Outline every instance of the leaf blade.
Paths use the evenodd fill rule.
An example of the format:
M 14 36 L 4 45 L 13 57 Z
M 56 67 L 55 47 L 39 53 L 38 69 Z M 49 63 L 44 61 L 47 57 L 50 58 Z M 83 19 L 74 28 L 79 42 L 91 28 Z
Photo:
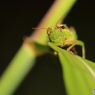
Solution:
M 58 52 L 59 60 L 60 60 L 63 72 L 63 75 L 65 83 L 66 88 L 68 95 L 92 95 L 95 94 L 91 91 L 95 88 L 95 76 L 94 78 L 95 70 L 94 72 L 95 68 L 95 64 L 94 63 L 82 58 L 75 55 L 72 55 L 70 54 L 66 51 L 56 46 L 49 42 L 48 45 L 56 51 Z

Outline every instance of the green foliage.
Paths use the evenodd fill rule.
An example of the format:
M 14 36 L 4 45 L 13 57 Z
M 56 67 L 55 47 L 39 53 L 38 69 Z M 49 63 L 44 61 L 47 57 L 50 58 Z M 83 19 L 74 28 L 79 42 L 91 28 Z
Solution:
M 62 49 L 49 42 L 48 45 L 53 49 L 58 52 L 58 54 L 62 67 L 64 78 L 66 88 L 68 95 L 92 95 L 95 94 L 91 91 L 95 88 L 95 64 L 92 62 L 82 58 L 76 55 L 72 55 L 65 50 Z
M 58 52 L 58 54 L 62 67 L 65 83 L 66 88 L 68 95 L 91 95 L 95 94 L 91 91 L 95 88 L 95 64 L 92 62 L 88 60 L 82 58 L 78 56 L 69 54 L 68 52 L 60 48 L 49 42 L 48 45 L 53 49 Z M 26 44 L 23 44 L 20 49 L 16 55 L 10 63 L 8 67 L 3 74 L 0 79 L 0 95 L 12 95 L 12 94 L 17 88 L 23 80 L 28 73 L 33 67 L 35 63 L 36 59 L 36 55 L 33 49 Z M 56 2 L 52 9 L 51 10 L 50 14 L 47 16 L 45 17 L 49 17 L 44 19 L 46 20 L 42 22 L 44 23 L 41 23 L 40 27 L 46 27 L 52 25 L 54 25 L 58 20 L 65 12 L 69 11 L 72 6 L 75 2 L 76 0 L 55 0 Z M 34 43 L 36 48 L 37 52 L 48 52 L 48 48 L 45 46 L 39 44 L 44 44 L 46 45 L 47 40 L 47 36 L 45 31 L 43 30 L 38 30 L 38 32 L 35 32 L 33 36 L 31 36 L 31 39 L 38 43 Z M 81 45 L 82 47 L 82 42 Z M 60 1 L 60 3 L 58 2 Z M 36 33 L 36 37 L 35 35 Z M 53 9 L 55 10 L 52 10 Z

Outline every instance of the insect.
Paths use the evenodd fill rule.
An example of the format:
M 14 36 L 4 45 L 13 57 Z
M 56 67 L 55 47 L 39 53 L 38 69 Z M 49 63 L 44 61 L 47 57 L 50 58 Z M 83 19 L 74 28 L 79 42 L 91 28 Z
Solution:
M 56 24 L 56 25 L 51 26 L 47 28 L 33 28 L 36 29 L 47 29 L 47 31 L 48 37 L 50 42 L 59 47 L 63 47 L 68 46 L 67 51 L 71 53 L 71 54 L 75 54 L 70 50 L 76 45 L 78 45 L 82 46 L 82 57 L 85 58 L 85 47 L 83 42 L 79 40 L 78 40 L 76 32 L 74 28 L 73 27 L 69 28 L 68 28 L 66 24 L 58 24 L 63 17 L 64 15 L 60 18 L 60 19 Z

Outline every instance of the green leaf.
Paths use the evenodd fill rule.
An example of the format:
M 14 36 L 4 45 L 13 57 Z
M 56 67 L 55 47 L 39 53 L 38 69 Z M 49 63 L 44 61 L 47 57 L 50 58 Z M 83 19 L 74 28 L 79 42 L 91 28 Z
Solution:
M 95 89 L 95 64 L 92 62 L 86 59 L 84 59 L 76 55 L 72 55 L 65 50 L 62 49 L 56 46 L 49 42 L 48 45 L 53 49 L 58 52 L 59 60 L 60 60 L 63 72 L 63 75 L 65 83 L 66 88 L 68 95 L 94 95 L 95 93 L 93 93 L 93 89 Z

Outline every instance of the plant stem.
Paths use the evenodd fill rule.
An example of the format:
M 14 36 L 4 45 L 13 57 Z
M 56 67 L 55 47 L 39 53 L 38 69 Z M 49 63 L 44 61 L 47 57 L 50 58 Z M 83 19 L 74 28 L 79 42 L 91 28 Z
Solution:
M 22 81 L 30 70 L 31 69 L 33 68 L 35 60 L 35 55 L 33 51 L 25 44 L 24 43 L 16 55 L 10 63 L 10 64 L 6 70 L 3 74 L 1 78 L 0 85 L 0 95 L 12 95 L 12 94 Z

